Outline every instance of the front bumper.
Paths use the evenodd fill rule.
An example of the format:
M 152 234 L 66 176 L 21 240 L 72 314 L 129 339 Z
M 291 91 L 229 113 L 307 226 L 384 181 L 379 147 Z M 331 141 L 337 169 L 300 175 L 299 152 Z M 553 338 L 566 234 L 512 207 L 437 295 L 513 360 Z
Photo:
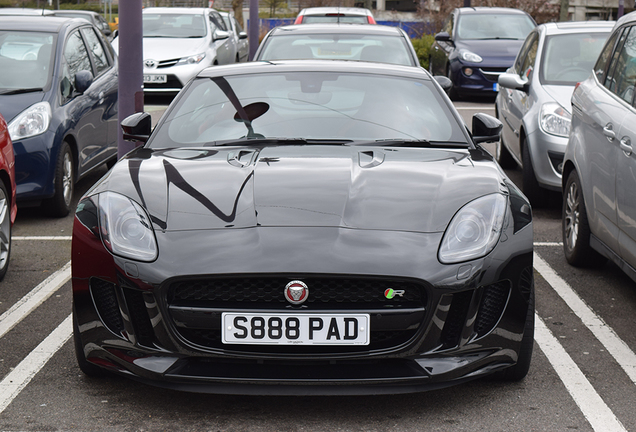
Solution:
M 157 262 L 145 264 L 114 257 L 104 250 L 100 239 L 75 219 L 73 247 L 73 277 L 74 311 L 84 356 L 94 364 L 153 385 L 191 391 L 237 394 L 369 394 L 414 392 L 457 384 L 516 364 L 532 289 L 532 225 L 513 233 L 511 226 L 503 240 L 488 257 L 467 263 L 442 266 L 433 252 L 442 235 L 376 231 L 370 239 L 365 231 L 330 228 L 258 228 L 201 232 L 157 233 L 160 253 Z M 292 279 L 346 279 L 335 291 L 346 298 L 332 303 L 308 303 L 303 312 L 364 311 L 371 315 L 372 344 L 365 346 L 225 346 L 217 340 L 223 303 L 230 310 L 255 310 L 268 288 L 260 290 L 256 301 L 240 300 L 240 288 L 223 291 L 226 298 L 218 301 L 199 281 L 235 278 Z M 394 303 L 352 299 L 345 294 L 352 281 L 394 281 L 409 289 L 409 282 L 421 296 Z M 269 309 L 285 315 L 295 313 L 287 304 L 274 301 L 284 290 L 275 283 Z M 175 296 L 176 283 L 194 286 L 195 295 Z M 313 238 L 331 246 L 324 249 L 310 243 Z M 254 245 L 250 248 L 233 248 L 232 244 Z M 311 298 L 320 296 L 314 289 Z
M 539 184 L 544 188 L 556 191 L 561 191 L 562 183 L 562 169 L 566 147 L 568 142 L 568 138 L 547 134 L 538 127 L 533 132 L 528 134 L 527 139 L 527 144 L 530 150 L 534 173 Z
M 496 96 L 498 92 L 498 76 L 506 71 L 508 67 L 491 67 L 479 64 L 464 64 L 460 62 L 455 62 L 451 67 L 452 81 L 457 92 L 462 95 Z M 468 74 L 468 70 L 473 72 Z
M 54 193 L 52 160 L 57 156 L 53 153 L 56 134 L 49 129 L 45 133 L 28 138 L 18 140 L 13 142 L 15 161 L 16 195 L 18 201 L 36 200 L 51 197 Z
M 150 69 L 144 68 L 144 93 L 169 94 L 176 94 L 194 77 L 202 70 L 212 65 L 205 58 L 200 64 L 186 65 L 177 65 L 175 59 L 174 64 L 168 63 L 167 66 Z M 166 82 L 162 83 L 152 82 L 153 77 L 159 76 L 166 75 Z M 145 77 L 149 77 L 150 81 Z

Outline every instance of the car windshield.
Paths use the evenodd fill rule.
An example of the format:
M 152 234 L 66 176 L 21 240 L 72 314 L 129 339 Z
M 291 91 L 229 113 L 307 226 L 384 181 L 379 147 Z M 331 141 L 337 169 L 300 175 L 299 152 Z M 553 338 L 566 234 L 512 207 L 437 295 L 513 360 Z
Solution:
M 467 40 L 502 39 L 524 40 L 526 37 L 535 26 L 530 17 L 524 14 L 467 14 L 461 16 L 458 21 L 457 28 L 457 38 Z
M 187 14 L 161 13 L 163 14 L 148 13 L 143 15 L 143 37 L 185 38 L 193 38 L 204 37 L 207 33 L 203 15 Z
M 0 31 L 0 78 L 0 93 L 5 93 L 17 90 L 41 90 L 48 86 L 52 73 L 52 68 L 56 35 L 50 33 L 22 31 Z
M 210 78 L 198 78 L 185 90 L 149 142 L 150 148 L 165 148 L 227 144 L 233 140 L 249 138 L 288 140 L 331 140 L 339 143 L 384 140 L 397 140 L 466 147 L 468 143 L 462 128 L 449 109 L 448 105 L 431 81 L 370 74 L 311 72 L 267 73 Z
M 564 35 L 556 35 L 546 38 L 542 58 L 540 80 L 542 84 L 565 85 L 573 85 L 586 79 L 592 72 L 594 65 L 605 42 L 609 36 L 609 32 L 604 33 L 580 33 Z
M 258 60 L 318 59 L 339 60 L 359 60 L 412 66 L 415 65 L 405 39 L 397 36 L 371 35 L 329 34 L 293 34 L 289 35 L 276 35 L 269 38 L 260 55 Z
M 368 17 L 359 15 L 348 16 L 344 14 L 332 13 L 334 14 L 316 15 L 307 15 L 303 17 L 303 24 L 324 23 L 356 23 L 369 24 Z

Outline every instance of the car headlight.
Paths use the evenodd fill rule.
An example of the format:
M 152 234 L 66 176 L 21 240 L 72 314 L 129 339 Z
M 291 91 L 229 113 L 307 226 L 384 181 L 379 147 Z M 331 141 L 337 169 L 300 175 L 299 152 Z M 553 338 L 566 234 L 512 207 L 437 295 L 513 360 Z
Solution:
M 496 193 L 482 197 L 470 202 L 460 209 L 452 219 L 442 239 L 438 255 L 440 262 L 447 264 L 460 262 L 479 258 L 485 256 L 493 250 L 500 237 L 502 231 L 507 202 L 507 196 Z
M 459 55 L 460 59 L 464 61 L 475 63 L 479 63 L 483 61 L 482 57 L 477 54 L 467 50 L 460 50 Z
M 192 55 L 194 56 L 185 57 L 181 59 L 177 62 L 177 65 L 184 65 L 197 64 L 201 62 L 205 57 L 205 53 L 200 53 L 202 54 Z
M 51 108 L 49 102 L 40 102 L 31 106 L 22 112 L 11 121 L 8 125 L 8 130 L 11 138 L 14 142 L 22 139 L 38 135 L 43 133 L 48 129 L 51 119 Z
M 100 232 L 103 243 L 113 254 L 140 261 L 150 262 L 157 258 L 157 247 L 156 240 L 149 216 L 141 206 L 132 200 L 120 194 L 111 192 L 99 193 L 99 214 Z
M 559 104 L 554 102 L 549 102 L 542 105 L 539 118 L 539 122 L 542 130 L 549 134 L 565 137 L 569 136 L 571 124 L 571 114 Z

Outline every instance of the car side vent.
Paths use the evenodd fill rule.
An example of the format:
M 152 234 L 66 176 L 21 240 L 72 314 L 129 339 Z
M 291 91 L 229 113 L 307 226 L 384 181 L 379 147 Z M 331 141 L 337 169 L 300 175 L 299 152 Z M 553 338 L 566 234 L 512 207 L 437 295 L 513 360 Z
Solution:
M 116 295 L 116 285 L 98 278 L 91 278 L 89 285 L 94 304 L 103 323 L 110 331 L 120 337 L 124 327 L 119 305 Z
M 497 325 L 503 313 L 509 297 L 511 289 L 511 285 L 509 281 L 502 281 L 485 287 L 481 301 L 475 324 L 475 331 L 479 337 L 485 336 Z
M 473 296 L 473 291 L 465 291 L 453 295 L 452 301 L 441 335 L 441 341 L 445 348 L 449 348 L 457 346 L 466 322 L 468 312 Z
M 141 291 L 133 290 L 134 289 L 124 288 L 123 291 L 128 308 L 131 321 L 134 329 L 138 344 L 153 347 L 154 334 L 151 322 L 148 314 L 148 310 Z

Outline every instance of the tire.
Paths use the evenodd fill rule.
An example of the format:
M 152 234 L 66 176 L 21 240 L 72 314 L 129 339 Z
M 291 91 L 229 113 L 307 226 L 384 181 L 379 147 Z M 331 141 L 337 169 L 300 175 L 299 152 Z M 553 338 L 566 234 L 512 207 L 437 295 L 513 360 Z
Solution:
M 540 186 L 538 182 L 533 168 L 529 150 L 527 143 L 522 143 L 523 146 L 522 155 L 523 170 L 522 175 L 522 185 L 524 193 L 529 200 L 533 207 L 542 207 L 546 205 L 548 198 L 548 191 Z
M 495 152 L 495 158 L 501 167 L 505 169 L 511 169 L 516 166 L 516 162 L 511 155 L 509 151 L 506 147 L 503 141 L 503 138 L 499 138 L 501 139 L 496 143 Z
M 2 181 L 0 181 L 0 282 L 7 273 L 10 259 L 11 245 L 11 197 Z
M 594 250 L 590 245 L 590 239 L 591 233 L 588 220 L 586 207 L 580 180 L 576 171 L 572 170 L 569 174 L 564 191 L 562 214 L 562 232 L 564 253 L 565 257 L 569 264 L 579 267 L 588 267 L 592 266 L 597 267 L 604 265 L 607 259 Z
M 54 183 L 54 196 L 43 202 L 46 212 L 53 217 L 64 217 L 68 215 L 71 209 L 74 187 L 75 173 L 73 156 L 70 146 L 67 142 L 63 142 L 61 146 L 55 166 Z
M 534 342 L 535 313 L 534 290 L 534 282 L 533 282 L 529 300 L 523 337 L 516 364 L 508 368 L 494 374 L 494 378 L 501 381 L 514 382 L 520 381 L 525 378 L 529 370 L 533 352 Z
M 107 371 L 87 361 L 83 349 L 83 344 L 82 344 L 75 310 L 73 310 L 73 336 L 76 358 L 79 368 L 86 376 L 95 378 L 105 376 L 109 373 Z

